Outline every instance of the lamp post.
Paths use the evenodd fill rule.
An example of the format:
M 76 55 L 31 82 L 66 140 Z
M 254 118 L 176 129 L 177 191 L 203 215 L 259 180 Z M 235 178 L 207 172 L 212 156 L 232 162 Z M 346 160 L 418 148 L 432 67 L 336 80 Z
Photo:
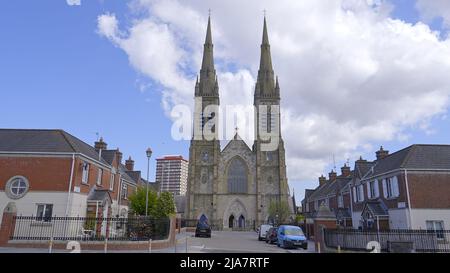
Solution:
M 145 215 L 148 216 L 148 200 L 149 182 L 149 166 L 150 160 L 152 153 L 151 147 L 146 150 L 146 154 L 148 159 L 147 174 L 146 191 L 146 204 Z

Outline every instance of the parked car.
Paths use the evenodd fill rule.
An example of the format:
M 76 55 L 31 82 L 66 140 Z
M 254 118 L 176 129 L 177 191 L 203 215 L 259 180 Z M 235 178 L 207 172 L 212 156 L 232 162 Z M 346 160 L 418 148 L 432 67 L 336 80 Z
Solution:
M 271 228 L 270 228 L 266 235 L 266 243 L 268 243 L 272 244 L 276 242 L 277 240 L 277 232 L 278 228 L 274 227 L 273 227 Z
M 258 240 L 260 241 L 265 240 L 267 231 L 274 226 L 266 224 L 264 224 L 260 226 L 258 234 Z
M 306 237 L 303 232 L 301 228 L 297 226 L 285 225 L 283 225 L 278 228 L 277 235 L 277 245 L 278 247 L 287 248 L 298 248 L 300 247 L 306 250 L 307 248 L 308 243 Z
M 205 221 L 198 221 L 195 232 L 195 237 L 206 237 L 211 238 L 211 228 L 207 222 Z

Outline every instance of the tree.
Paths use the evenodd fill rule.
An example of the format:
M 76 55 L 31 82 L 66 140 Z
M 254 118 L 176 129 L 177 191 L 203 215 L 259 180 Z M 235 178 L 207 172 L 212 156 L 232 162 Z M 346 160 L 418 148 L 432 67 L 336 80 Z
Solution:
M 271 201 L 268 208 L 269 218 L 273 219 L 275 220 L 277 224 L 287 222 L 291 213 L 290 212 L 289 206 L 287 202 L 281 201 Z
M 130 202 L 130 208 L 132 212 L 138 215 L 145 215 L 146 207 L 146 195 L 147 189 L 144 187 L 138 187 L 137 191 L 135 193 L 128 197 L 128 198 Z M 156 192 L 152 190 L 149 189 L 148 194 L 148 215 L 151 216 L 155 214 L 156 210 L 156 206 L 158 197 Z
M 176 213 L 175 205 L 174 201 L 173 194 L 168 192 L 162 192 L 158 198 L 156 205 L 155 217 L 157 218 L 161 218 L 166 217 L 172 215 Z

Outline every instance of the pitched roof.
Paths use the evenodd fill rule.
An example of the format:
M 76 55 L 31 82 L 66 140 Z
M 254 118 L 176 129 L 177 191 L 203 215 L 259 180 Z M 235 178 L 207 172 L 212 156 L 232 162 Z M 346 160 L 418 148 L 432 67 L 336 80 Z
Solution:
M 121 178 L 131 183 L 136 183 L 134 184 L 138 183 L 131 177 L 127 174 L 127 170 L 128 171 L 124 165 L 123 164 L 119 164 L 119 171 L 121 175 Z
M 31 152 L 54 153 L 80 153 L 90 158 L 101 162 L 105 164 L 109 164 L 104 159 L 100 158 L 95 148 L 70 134 L 62 130 L 57 129 L 53 130 L 49 129 L 0 129 L 0 152 Z
M 363 209 L 362 215 L 364 215 L 364 211 L 367 209 L 368 210 L 375 216 L 385 216 L 389 215 L 388 212 L 386 205 L 379 200 L 375 201 L 367 201 Z
M 335 180 L 331 182 L 327 181 L 324 185 L 318 187 L 308 198 L 308 199 L 313 200 L 319 200 L 325 198 L 329 195 L 337 192 L 335 191 L 341 189 L 346 185 L 352 180 L 351 176 L 346 177 L 338 176 Z
M 113 162 L 115 154 L 118 151 L 116 150 L 101 150 L 101 155 L 103 159 L 111 165 Z
M 373 173 L 368 172 L 365 177 L 372 177 L 397 169 L 404 168 L 408 169 L 435 170 L 450 170 L 450 145 L 432 145 L 416 144 L 391 154 L 379 160 L 376 160 L 373 169 Z

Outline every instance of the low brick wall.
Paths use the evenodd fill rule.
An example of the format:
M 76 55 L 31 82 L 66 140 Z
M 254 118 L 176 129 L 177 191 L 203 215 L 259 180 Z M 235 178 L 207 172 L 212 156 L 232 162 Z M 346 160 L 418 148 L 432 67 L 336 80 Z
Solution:
M 107 241 L 107 250 L 149 250 L 149 241 Z M 170 226 L 169 235 L 167 239 L 161 240 L 156 240 L 152 241 L 151 246 L 152 249 L 161 249 L 175 246 L 176 234 L 176 218 L 171 216 L 170 222 Z M 0 239 L 0 246 L 5 247 L 28 248 L 49 248 L 50 241 L 34 241 L 4 240 L 3 243 Z M 105 241 L 88 242 L 84 241 L 79 241 L 81 250 L 104 250 L 105 246 Z M 52 247 L 54 249 L 66 249 L 68 242 L 54 241 Z M 3 235 L 9 234 L 9 230 L 6 230 L 7 225 L 4 225 Z

